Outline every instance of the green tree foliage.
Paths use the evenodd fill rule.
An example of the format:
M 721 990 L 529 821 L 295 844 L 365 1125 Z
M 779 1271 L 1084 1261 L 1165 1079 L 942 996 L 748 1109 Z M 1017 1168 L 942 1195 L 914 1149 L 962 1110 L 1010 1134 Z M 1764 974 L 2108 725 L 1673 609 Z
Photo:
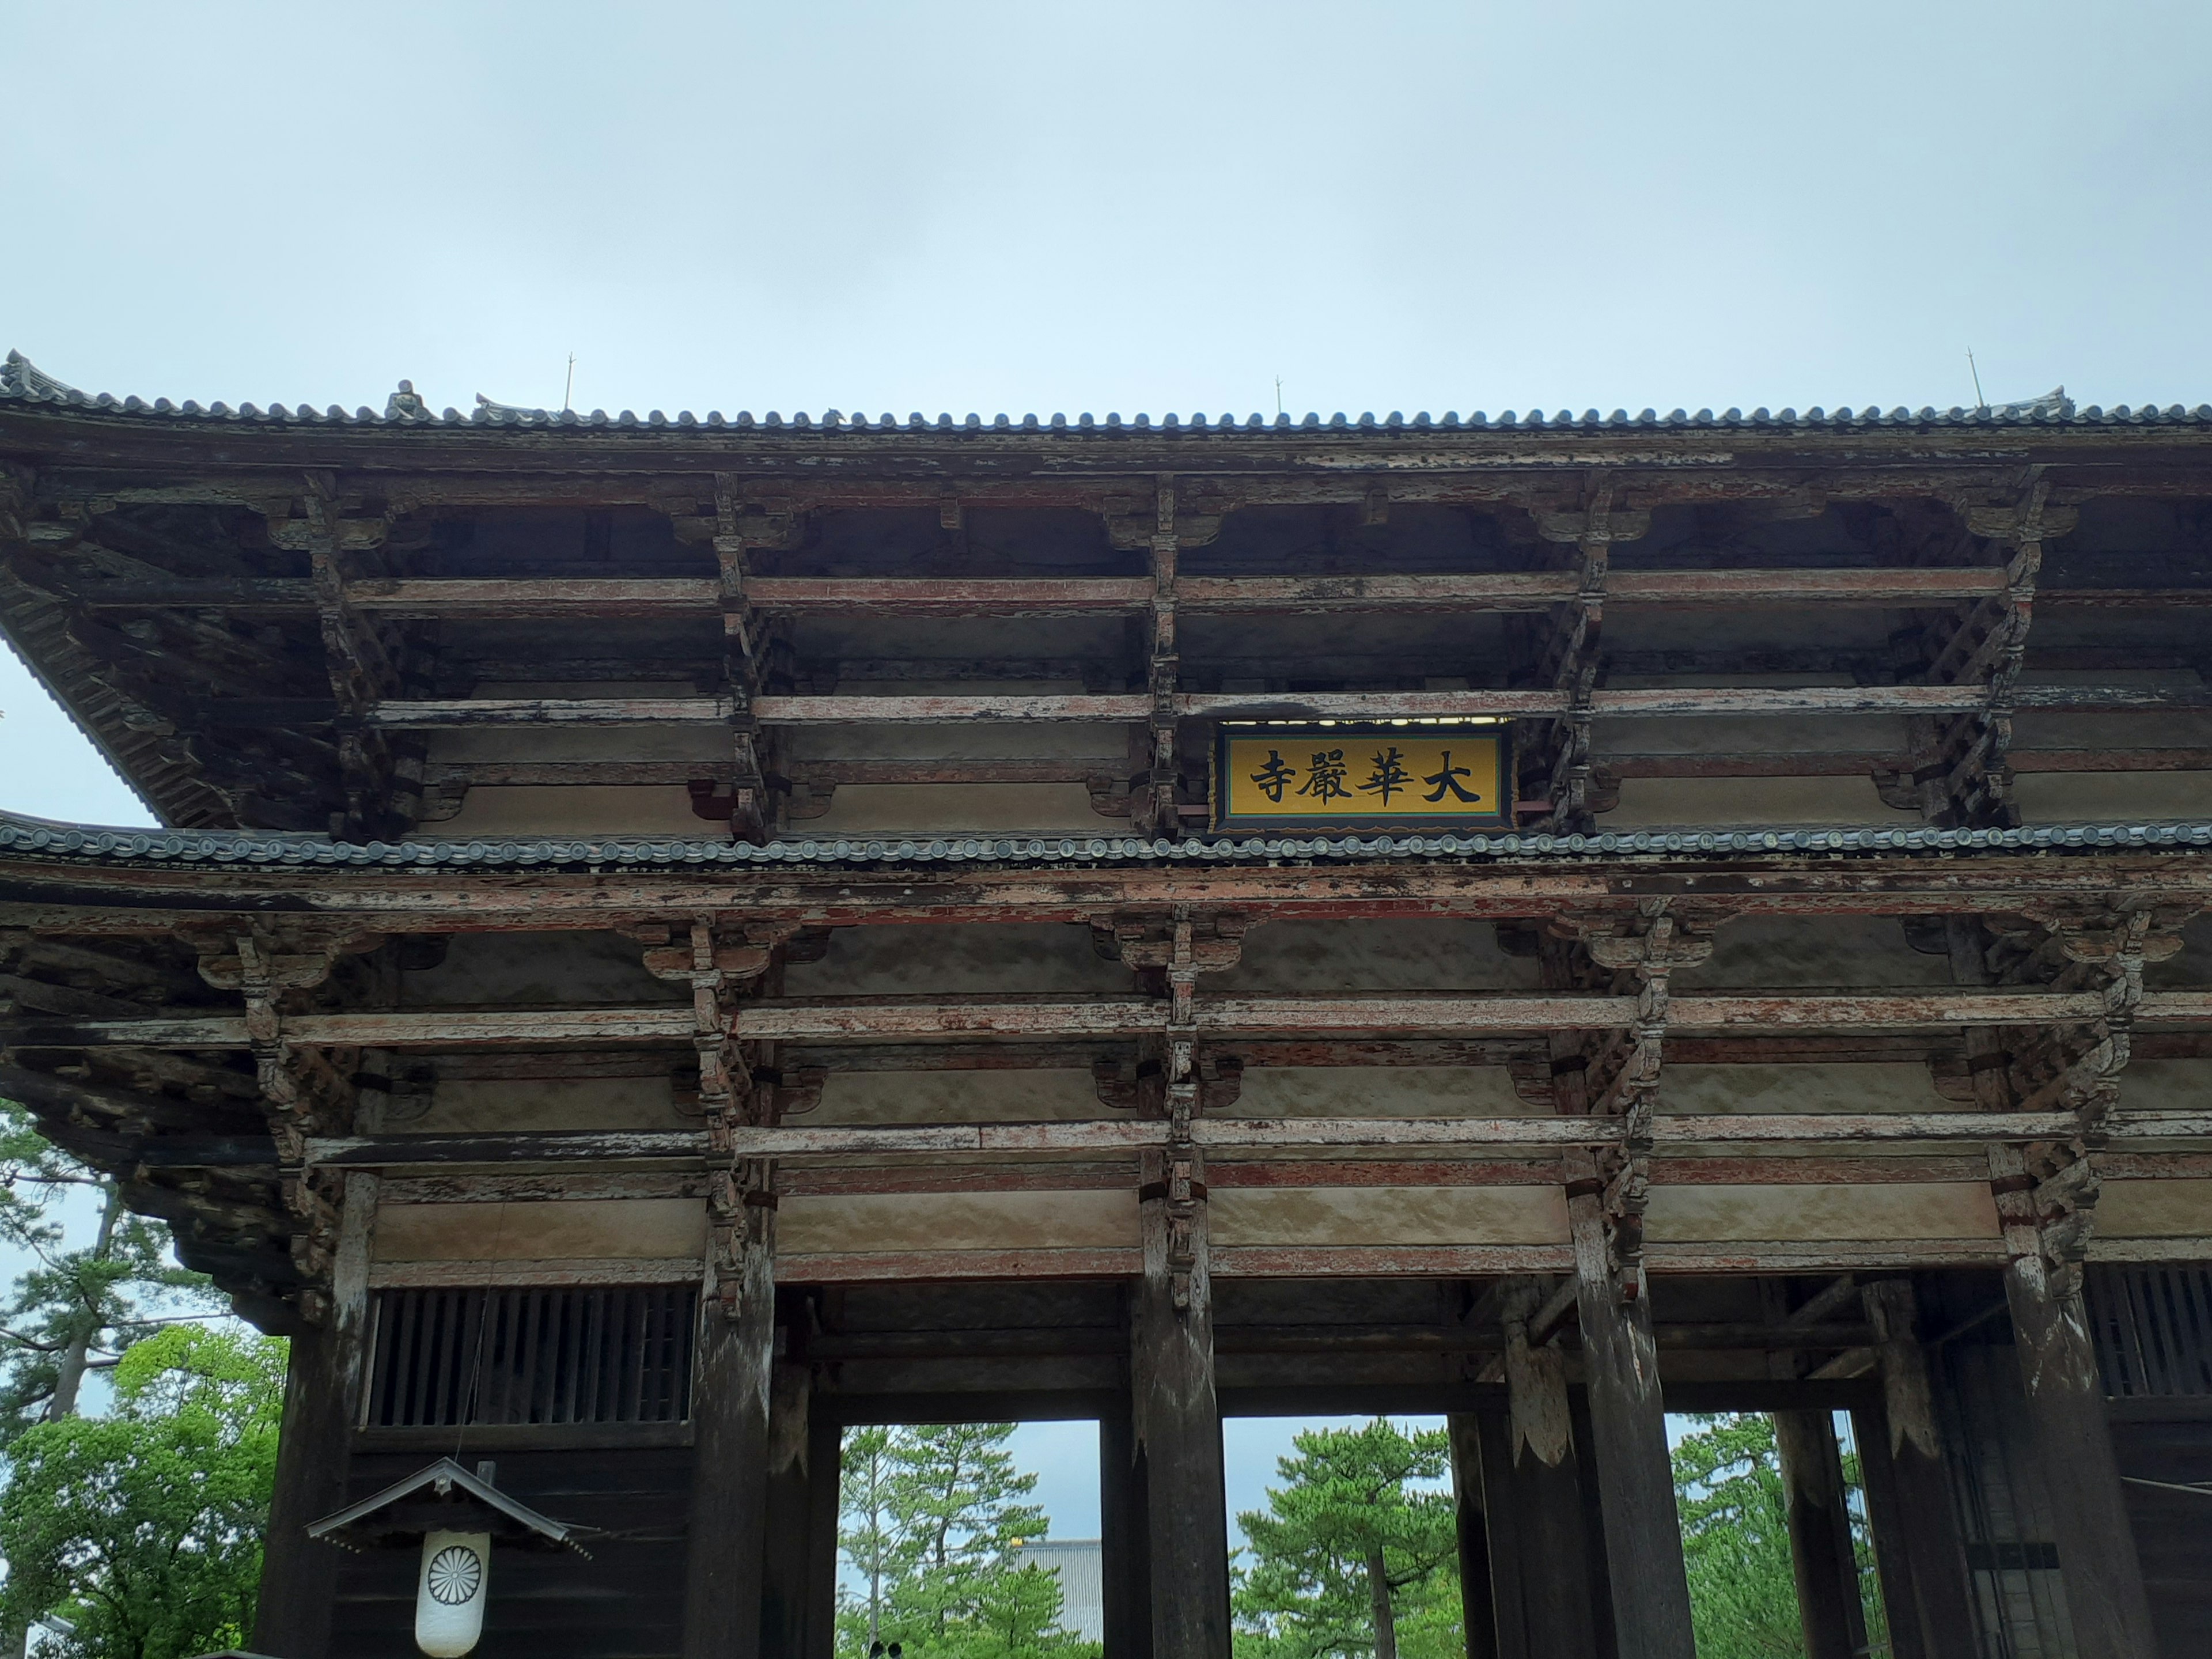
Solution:
M 58 1649 L 71 1659 L 179 1659 L 240 1643 L 253 1613 L 274 1468 L 284 1376 L 285 1344 L 268 1339 L 177 1325 L 131 1347 L 115 1368 L 115 1407 L 110 1416 L 44 1421 L 23 1431 L 11 1449 L 12 1478 L 0 1502 L 0 1541 L 11 1569 L 0 1600 L 0 1616 L 15 1623 L 57 1612 L 76 1626 Z
M 41 1139 L 29 1114 L 13 1103 L 0 1100 L 0 1243 L 27 1254 L 32 1266 L 17 1280 L 0 1311 L 0 1447 L 34 1424 L 73 1415 L 87 1373 L 112 1368 L 130 1345 L 161 1328 L 159 1315 L 148 1304 L 211 1303 L 205 1279 L 172 1265 L 166 1228 L 125 1212 L 116 1181 L 70 1158 Z M 90 1241 L 72 1247 L 62 1212 L 71 1195 L 82 1195 L 98 1206 Z
M 1723 1414 L 1697 1417 L 1698 1428 L 1680 1439 L 1672 1455 L 1699 1659 L 1802 1659 L 1804 1652 L 1787 1528 L 1787 1510 L 1771 1417 L 1762 1414 Z
M 1240 1515 L 1251 1560 L 1238 1566 L 1233 1595 L 1239 1659 L 1439 1659 L 1465 1653 L 1459 1606 L 1455 1505 L 1449 1491 L 1437 1486 L 1449 1468 L 1449 1443 L 1443 1430 L 1407 1433 L 1380 1417 L 1359 1430 L 1309 1430 L 1294 1437 L 1295 1455 L 1278 1460 L 1282 1486 L 1269 1488 L 1269 1509 Z
M 1036 1476 L 1018 1470 L 1006 1447 L 1015 1424 L 872 1427 L 848 1434 L 842 1455 L 840 1544 L 854 1578 L 840 1586 L 839 1646 L 842 1654 L 865 1655 L 875 1641 L 900 1643 L 909 1659 L 1083 1659 L 1099 1651 L 1058 1628 L 1063 1601 L 1056 1573 L 1018 1562 L 1018 1547 L 1043 1539 L 1050 1524 L 1042 1509 L 1021 1501 L 1035 1489 Z
M 1673 1462 L 1699 1659 L 1802 1659 L 1804 1650 L 1788 1530 L 1787 1503 L 1772 1418 L 1764 1414 L 1711 1414 L 1692 1419 L 1699 1426 L 1676 1444 Z M 1862 1606 L 1874 1656 L 1887 1653 L 1885 1619 L 1863 1504 L 1854 1504 L 1850 1515 Z M 1858 1459 L 1854 1453 L 1843 1459 L 1846 1486 L 1859 1488 Z

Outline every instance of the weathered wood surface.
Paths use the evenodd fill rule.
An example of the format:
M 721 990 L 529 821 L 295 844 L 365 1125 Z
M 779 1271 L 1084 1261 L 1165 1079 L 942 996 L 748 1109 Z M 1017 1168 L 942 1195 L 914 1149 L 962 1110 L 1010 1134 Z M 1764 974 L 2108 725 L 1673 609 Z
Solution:
M 708 872 L 684 867 L 471 870 L 210 862 L 116 866 L 65 857 L 12 857 L 0 874 L 0 923 L 85 939 L 164 937 L 173 930 L 282 906 L 383 932 L 534 932 L 631 926 L 701 914 L 809 927 L 985 922 L 1085 922 L 1100 913 L 1198 902 L 1261 918 L 1521 920 L 1566 909 L 1632 908 L 1642 898 L 1725 895 L 1739 916 L 1933 916 L 2020 911 L 2041 903 L 2203 902 L 2212 899 L 2212 862 L 2192 849 L 2108 848 L 2086 858 L 1981 852 L 1967 866 L 1950 858 L 1700 852 L 1687 836 L 1681 850 L 1494 866 L 1418 860 L 1188 866 L 1173 861 L 1062 868 L 1008 862 L 882 869 L 782 863 Z M 2212 997 L 2181 1005 L 2153 993 L 2160 1018 L 2205 1018 Z M 1079 857 L 1087 838 L 1049 836 L 1039 844 L 1068 844 Z
M 945 997 L 761 1000 L 740 1006 L 732 1033 L 741 1040 L 817 1042 L 896 1038 L 1127 1036 L 1165 1030 L 1169 1003 L 1153 999 Z M 1423 993 L 1380 996 L 1222 996 L 1200 1002 L 1195 1015 L 1200 1031 L 1222 1036 L 1251 1033 L 1438 1035 L 1624 1029 L 1634 1024 L 1634 999 L 1577 995 L 1526 996 Z M 1680 996 L 1671 1003 L 1670 1029 L 1689 1031 L 1914 1030 L 1954 1027 L 2084 1024 L 2100 1017 L 2103 1004 L 2094 992 L 1961 991 L 1818 995 Z M 304 1013 L 287 1019 L 286 1039 L 300 1044 L 392 1048 L 555 1047 L 570 1043 L 689 1042 L 695 1033 L 692 1011 L 680 1005 Z M 248 1045 L 244 1017 L 184 1014 L 122 1019 L 0 1018 L 0 1042 L 20 1048 L 122 1046 L 211 1049 Z M 2212 991 L 2146 992 L 2138 1017 L 2145 1022 L 2212 1020 Z
M 2005 1282 L 2037 1457 L 2045 1489 L 2076 1648 L 2083 1659 L 2156 1659 L 2159 1644 L 2113 1447 L 2087 1316 L 2081 1293 L 2055 1290 L 2039 1260 L 2014 1260 L 2008 1265 Z
M 1844 1474 L 1830 1413 L 1814 1410 L 1774 1413 L 1791 1558 L 1806 1659 L 1852 1659 L 1867 1651 L 1868 1633 L 1863 1611 Z
M 1143 611 L 1150 605 L 1154 585 L 1143 578 L 923 579 L 754 576 L 747 583 L 747 598 L 764 611 L 1024 616 Z M 1985 567 L 1613 570 L 1607 596 L 1613 604 L 1697 606 L 1838 605 L 1931 606 L 1959 603 L 2004 592 L 2003 570 Z M 1405 574 L 1181 577 L 1178 605 L 1188 611 L 1348 611 L 1388 610 L 1539 611 L 1575 597 L 1571 573 L 1495 572 L 1434 575 Z M 346 600 L 356 610 L 410 618 L 706 613 L 718 610 L 719 585 L 711 578 L 356 579 L 345 586 Z M 275 615 L 314 610 L 312 584 L 296 577 L 178 577 L 165 579 L 78 579 L 58 588 L 62 595 L 97 611 L 182 608 Z M 2212 588 L 2136 586 L 2051 587 L 2038 593 L 2039 605 L 2158 611 L 2212 605 Z
M 687 1537 L 683 1659 L 755 1659 L 762 1620 L 765 1567 L 771 1382 L 775 1346 L 774 1267 L 771 1242 L 743 1248 L 736 1305 L 728 1314 L 711 1283 L 701 1297 L 692 1413 L 699 1477 L 692 1484 Z
M 1137 695 L 981 693 L 763 696 L 752 701 L 752 714 L 770 725 L 1140 721 L 1151 715 L 1154 700 Z M 1615 720 L 1664 717 L 1878 714 L 1955 714 L 1981 712 L 1990 694 L 1979 685 L 1902 685 L 1611 689 L 1589 694 L 1592 717 Z M 1564 691 L 1490 690 L 1459 691 L 1306 692 L 1275 694 L 1176 692 L 1167 701 L 1178 717 L 1231 720 L 1243 719 L 1531 719 L 1557 717 L 1570 710 Z M 386 730 L 483 726 L 727 724 L 735 709 L 718 697 L 639 697 L 385 699 L 366 711 L 368 724 Z M 2212 690 L 2117 685 L 2017 685 L 2007 695 L 2015 708 L 2122 711 L 2212 708 Z M 210 704 L 210 715 L 242 725 L 278 711 L 234 700 L 229 708 Z M 284 719 L 315 723 L 313 704 L 302 701 L 281 711 Z
M 1674 1488 L 1656 1341 L 1648 1294 L 1624 1301 L 1597 1194 L 1570 1198 L 1577 1299 L 1615 1634 L 1620 1659 L 1696 1659 L 1686 1567 Z
M 733 1127 L 727 1133 L 740 1157 L 1043 1152 L 1132 1152 L 1166 1144 L 1167 1127 L 1156 1121 L 1103 1120 L 1030 1123 Z M 1619 1120 L 1530 1118 L 1204 1119 L 1193 1125 L 1193 1142 L 1212 1152 L 1328 1146 L 1559 1148 L 1616 1145 L 1626 1133 Z M 577 1132 L 323 1138 L 308 1141 L 308 1162 L 337 1167 L 384 1168 L 526 1164 L 699 1163 L 707 1157 L 704 1131 Z M 1657 1146 L 1756 1142 L 1837 1146 L 2041 1140 L 2063 1137 L 2075 1120 L 2061 1112 L 1987 1114 L 1941 1113 L 1682 1115 L 1658 1117 L 1650 1132 Z M 2115 1136 L 2158 1139 L 2212 1135 L 2212 1117 L 2185 1115 L 2127 1118 L 2113 1127 Z M 1514 1182 L 1550 1178 L 1540 1172 L 1494 1171 Z M 1927 1179 L 1927 1172 L 1901 1169 L 1898 1178 Z M 173 1164 L 190 1166 L 187 1149 L 172 1154 Z M 1730 1176 L 1761 1176 L 1763 1169 L 1726 1170 Z

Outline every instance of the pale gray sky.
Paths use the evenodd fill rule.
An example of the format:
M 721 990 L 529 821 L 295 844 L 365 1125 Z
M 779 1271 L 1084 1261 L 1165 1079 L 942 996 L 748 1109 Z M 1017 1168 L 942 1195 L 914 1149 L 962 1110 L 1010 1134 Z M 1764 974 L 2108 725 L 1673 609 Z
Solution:
M 1273 413 L 1277 377 L 1291 412 L 1971 404 L 1970 346 L 1992 401 L 2066 386 L 2082 403 L 2197 403 L 2212 397 L 2212 5 L 2050 0 L 1894 3 L 1208 4 L 454 5 L 0 4 L 10 114 L 0 137 L 0 341 L 87 390 L 228 401 L 376 404 L 405 375 L 435 404 L 559 404 L 570 351 L 579 408 Z M 0 807 L 112 823 L 146 819 L 12 661 L 0 657 Z M 1036 1433 L 1073 1506 L 1093 1445 L 1087 1429 Z M 1233 1435 L 1239 1505 L 1257 1502 L 1280 1431 Z

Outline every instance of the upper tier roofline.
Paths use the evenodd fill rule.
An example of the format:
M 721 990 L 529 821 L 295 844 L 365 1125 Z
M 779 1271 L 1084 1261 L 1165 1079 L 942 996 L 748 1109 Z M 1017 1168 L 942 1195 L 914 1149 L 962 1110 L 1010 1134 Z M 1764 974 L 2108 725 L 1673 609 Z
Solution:
M 351 842 L 300 833 L 110 827 L 47 820 L 0 810 L 0 860 L 65 858 L 118 865 L 376 866 L 422 869 L 585 866 L 693 866 L 794 864 L 987 865 L 1271 864 L 1284 860 L 1495 862 L 1684 855 L 1770 856 L 2196 851 L 2212 848 L 2212 823 L 2197 821 L 2086 823 L 2000 829 L 1826 825 L 1656 829 L 1573 834 L 1504 831 L 1412 835 L 1196 835 L 1177 842 L 1118 834 L 892 834 L 777 838 L 763 846 L 736 839 L 606 836 L 411 836 L 403 841 Z
M 1039 433 L 1097 438 L 1435 434 L 1440 432 L 1651 433 L 2025 428 L 2095 429 L 2153 426 L 2212 428 L 2212 404 L 2079 408 L 2059 387 L 2043 398 L 1999 405 L 1906 408 L 1850 407 L 1687 412 L 1543 410 L 1404 415 L 1063 415 L 870 416 L 829 409 L 815 414 L 662 412 L 551 411 L 498 404 L 479 394 L 473 411 L 433 410 L 404 381 L 380 412 L 363 404 L 349 413 L 339 405 L 212 404 L 87 393 L 42 372 L 13 349 L 0 371 L 0 406 L 82 412 L 151 422 L 312 428 L 337 426 L 409 429 L 466 428 L 548 430 L 622 430 L 830 435 L 883 434 L 948 436 Z

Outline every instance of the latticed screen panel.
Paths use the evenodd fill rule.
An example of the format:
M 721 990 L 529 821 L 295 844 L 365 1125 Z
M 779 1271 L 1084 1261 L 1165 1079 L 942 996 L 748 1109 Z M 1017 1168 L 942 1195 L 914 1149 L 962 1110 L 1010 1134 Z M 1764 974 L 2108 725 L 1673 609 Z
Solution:
M 368 1427 L 675 1423 L 688 1417 L 696 1298 L 696 1285 L 632 1286 L 397 1289 L 378 1293 L 375 1311 L 373 1371 L 365 1419 Z
M 2106 1392 L 2114 1399 L 2212 1395 L 2212 1267 L 2098 1265 L 2090 1268 L 2087 1300 Z

